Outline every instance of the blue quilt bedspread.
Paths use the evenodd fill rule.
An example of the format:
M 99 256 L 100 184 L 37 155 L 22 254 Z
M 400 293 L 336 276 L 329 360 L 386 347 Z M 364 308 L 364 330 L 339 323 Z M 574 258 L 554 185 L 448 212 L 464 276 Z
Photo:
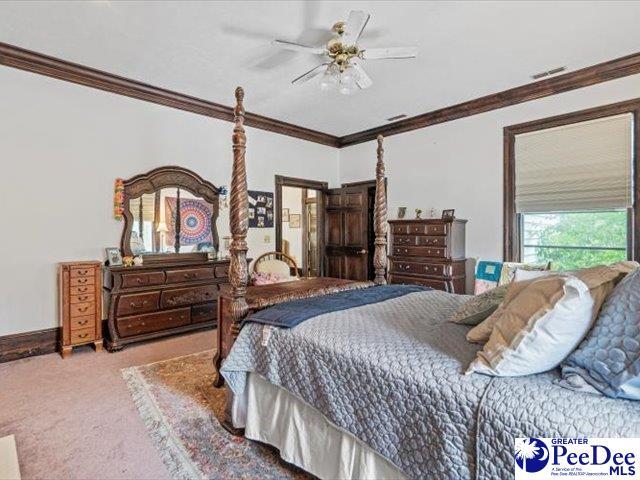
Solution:
M 245 323 L 249 322 L 286 328 L 291 328 L 305 321 L 323 314 L 344 310 L 385 301 L 412 293 L 430 290 L 430 288 L 416 285 L 385 285 L 362 289 L 351 290 L 317 297 L 285 302 L 256 312 L 245 319 Z

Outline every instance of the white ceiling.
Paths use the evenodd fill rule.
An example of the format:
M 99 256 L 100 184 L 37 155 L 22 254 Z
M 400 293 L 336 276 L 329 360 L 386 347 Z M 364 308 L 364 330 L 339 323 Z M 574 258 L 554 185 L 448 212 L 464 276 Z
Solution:
M 640 51 L 640 2 L 542 2 L 416 2 L 382 1 L 360 2 L 299 1 L 267 2 L 126 2 L 104 0 L 89 2 L 0 2 L 0 41 L 19 46 L 223 104 L 232 105 L 235 85 L 246 87 L 245 105 L 249 111 L 339 136 L 384 124 L 387 118 L 403 113 L 412 116 L 530 82 L 529 75 L 565 64 L 569 71 Z M 364 47 L 417 45 L 421 51 L 415 60 L 368 61 L 365 66 L 375 85 L 353 97 L 319 91 L 316 80 L 300 86 L 290 85 L 290 80 L 321 62 L 313 55 L 279 51 L 269 43 L 275 37 L 319 45 L 329 38 L 332 24 L 346 17 L 351 9 L 363 9 L 373 15 L 359 44 Z

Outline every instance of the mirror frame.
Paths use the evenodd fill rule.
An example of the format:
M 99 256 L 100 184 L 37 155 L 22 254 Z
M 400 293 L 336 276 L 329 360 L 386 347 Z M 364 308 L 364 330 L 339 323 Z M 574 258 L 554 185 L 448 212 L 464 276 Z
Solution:
M 215 252 L 219 251 L 219 237 L 216 223 L 219 213 L 219 189 L 193 172 L 185 168 L 176 166 L 166 166 L 157 168 L 143 174 L 137 175 L 124 181 L 124 226 L 120 245 L 124 256 L 133 256 L 130 244 L 131 234 L 135 220 L 130 208 L 130 200 L 140 197 L 144 194 L 153 194 L 163 188 L 178 188 L 186 190 L 212 204 L 211 226 L 212 242 Z M 207 252 L 191 252 L 189 253 L 143 253 L 142 257 L 146 263 L 151 263 L 165 261 L 180 261 L 207 260 Z

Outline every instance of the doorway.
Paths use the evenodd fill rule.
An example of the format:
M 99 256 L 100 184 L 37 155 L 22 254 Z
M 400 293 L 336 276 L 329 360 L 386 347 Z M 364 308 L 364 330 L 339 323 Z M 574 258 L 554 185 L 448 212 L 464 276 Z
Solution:
M 323 276 L 323 261 L 324 241 L 323 236 L 324 208 L 323 193 L 328 187 L 327 182 L 323 182 L 280 176 L 275 177 L 276 190 L 276 250 L 285 253 L 294 259 L 298 267 L 298 273 L 304 277 L 310 277 Z

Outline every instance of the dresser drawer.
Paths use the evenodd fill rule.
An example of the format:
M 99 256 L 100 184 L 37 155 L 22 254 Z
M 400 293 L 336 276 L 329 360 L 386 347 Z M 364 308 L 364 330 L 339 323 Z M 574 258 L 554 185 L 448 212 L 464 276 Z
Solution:
M 408 224 L 392 224 L 391 229 L 392 233 L 396 234 L 400 234 L 400 235 L 409 233 Z
M 122 295 L 119 299 L 117 307 L 117 316 L 141 313 L 157 310 L 159 304 L 160 292 L 158 291 L 143 293 Z
M 127 288 L 133 287 L 146 286 L 161 285 L 165 283 L 165 276 L 164 272 L 150 272 L 138 273 L 122 274 L 122 287 Z
M 161 301 L 162 308 L 209 302 L 217 299 L 218 293 L 218 289 L 217 285 L 205 285 L 201 286 L 175 289 L 163 291 Z
M 192 323 L 199 323 L 218 319 L 217 318 L 217 302 L 211 302 L 201 305 L 193 306 L 191 313 L 191 319 Z
M 406 273 L 437 276 L 443 276 L 447 275 L 447 265 L 443 264 L 433 264 L 412 262 L 398 261 L 393 260 L 392 263 L 392 273 Z
M 69 291 L 70 295 L 75 296 L 73 295 L 91 294 L 95 291 L 95 287 L 94 283 L 89 285 L 85 285 L 75 286 L 69 287 Z
M 95 272 L 95 270 L 94 269 L 89 267 L 85 268 L 79 267 L 81 268 L 71 268 L 70 271 L 70 277 L 73 278 L 81 278 L 90 277 L 94 276 Z
M 95 341 L 95 330 L 94 326 L 90 326 L 92 327 L 76 330 L 71 330 L 70 340 L 72 345 L 80 344 Z
M 70 303 L 73 304 L 88 302 L 93 302 L 95 297 L 95 295 L 92 291 L 91 293 L 87 293 L 76 295 L 71 295 L 70 298 Z
M 154 332 L 186 325 L 190 324 L 190 308 L 183 308 L 160 312 L 119 318 L 116 320 L 117 330 L 120 336 L 125 337 Z
M 439 246 L 446 247 L 446 236 L 433 236 L 416 236 L 416 245 L 433 246 Z
M 446 225 L 444 224 L 429 224 L 425 225 L 426 228 L 424 233 L 428 235 L 437 235 L 439 236 L 446 235 Z
M 86 302 L 82 303 L 70 304 L 70 313 L 71 317 L 76 317 L 90 315 L 95 314 L 96 310 L 95 302 Z
M 91 276 L 87 277 L 74 277 L 70 278 L 70 286 L 72 287 L 88 285 L 93 285 L 95 282 L 95 278 L 94 276 Z
M 215 277 L 218 278 L 224 278 L 228 277 L 229 268 L 229 264 L 225 264 L 227 265 L 220 265 L 215 267 Z
M 199 280 L 205 280 L 214 278 L 214 268 L 196 268 L 194 269 L 189 269 L 171 270 L 166 272 L 167 279 L 167 283 L 176 283 Z
M 433 257 L 444 258 L 446 255 L 446 248 L 435 247 L 417 246 L 411 247 L 393 247 L 393 256 L 404 256 L 427 257 Z
M 88 316 L 72 317 L 70 320 L 70 326 L 72 331 L 95 327 L 95 315 L 86 315 Z
M 439 280 L 414 277 L 392 274 L 390 277 L 390 283 L 393 284 L 420 285 L 433 288 L 439 290 L 447 291 L 447 285 L 445 280 Z
M 399 245 L 397 246 L 404 245 L 416 245 L 418 237 L 410 235 L 394 235 L 393 240 L 393 244 L 394 246 Z

